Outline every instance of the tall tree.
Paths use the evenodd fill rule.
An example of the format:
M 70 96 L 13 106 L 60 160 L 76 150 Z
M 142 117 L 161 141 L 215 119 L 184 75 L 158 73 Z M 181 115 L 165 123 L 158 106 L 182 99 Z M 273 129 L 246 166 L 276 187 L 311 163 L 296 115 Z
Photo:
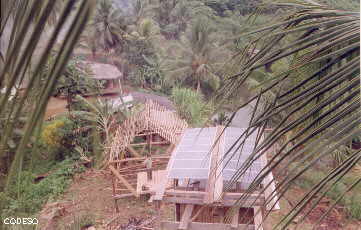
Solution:
M 227 53 L 224 48 L 219 45 L 215 39 L 214 35 L 216 31 L 207 18 L 200 17 L 191 25 L 186 33 L 179 42 L 174 42 L 174 46 L 169 49 L 170 54 L 166 58 L 167 63 L 164 70 L 170 79 L 171 80 L 181 79 L 183 81 L 189 81 L 199 92 L 202 86 L 207 86 L 214 90 L 219 87 L 220 78 L 217 73 L 224 63 L 227 56 Z

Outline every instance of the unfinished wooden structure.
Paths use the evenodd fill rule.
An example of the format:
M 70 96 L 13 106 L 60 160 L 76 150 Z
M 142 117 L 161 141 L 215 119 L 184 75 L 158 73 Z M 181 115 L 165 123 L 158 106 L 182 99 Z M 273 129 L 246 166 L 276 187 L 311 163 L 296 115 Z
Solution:
M 249 169 L 240 177 L 236 176 L 237 171 L 253 151 L 256 139 L 256 134 L 252 134 L 246 141 L 242 149 L 231 148 L 238 139 L 245 129 L 230 127 L 224 130 L 224 126 L 199 129 L 186 129 L 179 143 L 173 152 L 167 167 L 166 176 L 151 197 L 158 210 L 159 219 L 155 230 L 174 230 L 178 229 L 199 230 L 218 230 L 245 229 L 249 230 L 262 229 L 262 214 L 264 210 L 279 209 L 276 195 L 269 204 L 265 205 L 265 197 L 270 197 L 275 189 L 272 173 L 264 181 L 264 185 L 271 184 L 264 192 L 260 189 L 251 194 L 247 194 L 245 201 L 241 203 L 237 202 L 251 183 L 266 164 L 267 160 L 265 156 L 255 161 Z M 175 221 L 162 221 L 162 203 L 170 203 L 175 205 Z
M 154 184 L 158 184 L 161 179 L 165 176 L 165 169 L 170 157 L 171 152 L 178 141 L 180 136 L 187 127 L 187 123 L 178 117 L 175 112 L 166 109 L 158 104 L 148 100 L 145 105 L 134 115 L 129 118 L 117 128 L 113 142 L 106 153 L 108 160 L 108 167 L 113 176 L 113 195 L 116 200 L 123 197 L 132 196 L 140 197 L 140 195 L 150 193 Z

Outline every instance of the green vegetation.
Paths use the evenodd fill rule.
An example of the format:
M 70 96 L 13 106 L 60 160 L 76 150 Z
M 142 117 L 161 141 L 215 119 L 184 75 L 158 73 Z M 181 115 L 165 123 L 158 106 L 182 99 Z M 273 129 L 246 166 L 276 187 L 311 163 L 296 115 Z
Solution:
M 83 166 L 77 165 L 74 160 L 69 158 L 57 164 L 50 168 L 50 175 L 35 184 L 36 174 L 30 171 L 22 171 L 18 179 L 20 181 L 11 185 L 8 189 L 7 193 L 0 193 L 0 197 L 2 197 L 1 207 L 2 209 L 1 217 L 16 216 L 16 215 L 26 217 L 36 214 L 45 203 L 53 201 L 60 195 L 63 193 L 71 181 L 73 176 L 77 173 L 84 171 Z
M 190 124 L 197 127 L 204 125 L 208 118 L 210 113 L 211 113 L 211 109 L 210 105 L 206 103 L 200 93 L 188 88 L 174 88 L 172 92 L 172 99 L 180 116 L 186 120 Z
M 315 204 L 324 196 L 342 206 L 350 219 L 361 220 L 361 178 L 353 173 L 360 164 L 360 68 L 359 45 L 360 15 L 349 10 L 359 10 L 359 2 L 354 0 L 320 0 L 329 6 L 300 2 L 285 5 L 265 4 L 257 8 L 264 1 L 254 0 L 138 0 L 130 1 L 100 0 L 38 1 L 14 0 L 1 3 L 0 42 L 0 216 L 18 215 L 22 216 L 35 215 L 45 203 L 55 199 L 64 192 L 75 174 L 84 171 L 81 161 L 99 168 L 104 163 L 102 153 L 112 141 L 114 130 L 133 112 L 120 106 L 115 108 L 110 101 L 99 98 L 85 98 L 79 95 L 97 93 L 106 84 L 88 78 L 88 71 L 81 63 L 82 59 L 113 64 L 123 73 L 122 86 L 171 98 L 179 115 L 193 127 L 227 123 L 226 109 L 238 109 L 251 103 L 255 112 L 247 132 L 254 132 L 261 127 L 274 129 L 255 149 L 248 162 L 277 145 L 281 145 L 271 158 L 267 167 L 272 170 L 286 172 L 286 176 L 278 180 L 277 189 L 281 197 L 294 185 L 306 190 L 306 194 L 274 228 L 285 228 L 311 204 Z M 46 122 L 45 113 L 50 97 L 59 95 L 67 98 L 69 112 Z M 79 215 L 70 229 L 78 229 L 94 224 L 92 218 Z M 248 189 L 250 193 L 256 190 L 270 171 L 264 169 Z M 240 177 L 251 165 L 246 163 L 239 170 Z M 209 118 L 215 111 L 219 116 L 214 122 Z M 39 181 L 39 175 L 47 176 Z

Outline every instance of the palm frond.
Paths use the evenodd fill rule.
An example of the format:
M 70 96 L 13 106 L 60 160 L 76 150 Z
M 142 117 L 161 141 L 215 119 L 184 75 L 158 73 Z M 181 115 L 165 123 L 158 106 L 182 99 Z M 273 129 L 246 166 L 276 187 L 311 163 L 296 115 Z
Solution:
M 236 182 L 251 167 L 254 161 L 264 155 L 276 145 L 282 143 L 279 149 L 271 156 L 269 161 L 249 187 L 247 193 L 239 199 L 241 204 L 247 195 L 257 190 L 267 175 L 275 170 L 285 170 L 291 172 L 277 184 L 276 190 L 271 197 L 266 197 L 266 203 L 273 204 L 275 198 L 281 199 L 294 185 L 296 180 L 323 158 L 331 155 L 334 150 L 349 143 L 351 139 L 360 134 L 359 127 L 360 121 L 360 65 L 359 48 L 360 30 L 359 13 L 331 9 L 320 5 L 297 3 L 297 10 L 282 21 L 244 35 L 258 35 L 254 42 L 246 47 L 238 60 L 240 64 L 238 73 L 226 79 L 216 98 L 222 100 L 229 99 L 237 95 L 237 89 L 248 81 L 260 68 L 285 59 L 292 60 L 288 70 L 278 73 L 273 73 L 271 79 L 260 84 L 257 94 L 240 107 L 244 106 L 257 99 L 264 98 L 263 106 L 256 106 L 254 113 L 256 116 L 252 119 L 248 129 L 242 134 L 238 142 L 233 145 L 233 151 L 241 149 L 249 133 L 258 131 L 260 136 L 264 134 L 264 127 L 272 125 L 273 131 L 258 143 L 251 155 L 239 169 L 232 181 Z M 296 217 L 302 215 L 302 222 L 330 189 L 348 173 L 361 160 L 359 151 L 345 157 L 344 161 L 334 168 L 300 200 L 290 213 L 282 219 L 275 229 L 288 227 Z M 257 48 L 258 52 L 250 57 L 244 54 L 251 48 Z M 297 162 L 296 167 L 288 167 L 293 162 Z M 265 98 L 266 92 L 273 92 Z M 269 184 L 262 189 L 268 188 Z

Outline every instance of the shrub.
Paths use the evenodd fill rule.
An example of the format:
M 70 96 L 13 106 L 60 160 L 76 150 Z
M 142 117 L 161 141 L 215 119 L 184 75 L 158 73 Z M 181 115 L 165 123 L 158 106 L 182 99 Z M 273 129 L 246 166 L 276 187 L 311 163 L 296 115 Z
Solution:
M 45 125 L 42 131 L 41 136 L 41 142 L 43 146 L 47 149 L 51 156 L 53 156 L 57 159 L 63 160 L 66 156 L 70 156 L 73 149 L 74 141 L 73 136 L 74 122 L 69 119 L 65 117 L 63 117 L 52 121 Z
M 189 124 L 196 125 L 200 125 L 204 124 L 208 117 L 211 111 L 211 106 L 204 101 L 201 94 L 191 89 L 185 88 L 174 88 L 172 91 L 172 99 L 176 107 L 178 114 L 183 118 L 187 120 Z
M 55 171 L 41 181 L 37 183 L 34 182 L 35 176 L 32 172 L 26 171 L 21 172 L 18 181 L 10 186 L 7 193 L 0 194 L 0 198 L 2 199 L 1 205 L 2 211 L 1 216 L 29 216 L 35 214 L 42 206 L 46 202 L 50 199 L 54 199 L 63 193 L 69 184 L 74 174 L 84 171 L 84 168 L 75 164 L 73 160 L 67 159 L 57 165 Z

